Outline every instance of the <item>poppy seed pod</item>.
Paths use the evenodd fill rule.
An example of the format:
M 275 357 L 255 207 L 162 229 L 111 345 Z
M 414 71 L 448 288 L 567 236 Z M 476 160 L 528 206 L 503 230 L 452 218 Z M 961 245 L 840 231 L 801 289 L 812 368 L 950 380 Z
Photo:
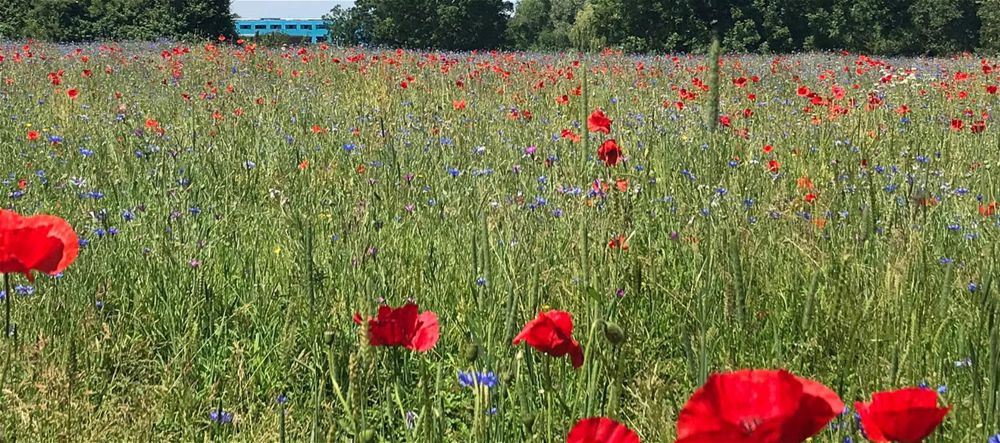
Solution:
M 536 420 L 536 415 L 530 412 L 526 412 L 522 417 L 522 422 L 526 429 L 530 432 L 534 425 Z
M 504 385 L 508 385 L 512 383 L 514 379 L 514 373 L 512 372 L 504 372 L 501 376 L 501 381 Z
M 464 351 L 464 356 L 466 360 L 470 363 L 474 363 L 478 359 L 480 351 L 480 346 L 476 343 L 469 343 L 466 347 Z
M 619 346 L 624 343 L 626 339 L 626 335 L 623 329 L 618 325 L 612 322 L 605 323 L 604 332 L 607 339 L 611 344 L 615 346 Z
M 335 337 L 335 335 L 333 331 L 325 331 L 324 334 L 324 342 L 329 346 L 333 344 Z
M 371 443 L 376 441 L 376 434 L 374 430 L 368 429 L 362 432 L 360 440 L 364 443 Z

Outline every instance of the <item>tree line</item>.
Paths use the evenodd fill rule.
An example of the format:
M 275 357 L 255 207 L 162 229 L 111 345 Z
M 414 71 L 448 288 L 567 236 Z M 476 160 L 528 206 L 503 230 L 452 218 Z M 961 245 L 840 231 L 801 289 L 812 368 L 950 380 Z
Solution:
M 591 50 L 613 46 L 629 52 L 706 52 L 713 32 L 718 32 L 725 50 L 734 51 L 786 53 L 807 50 L 843 50 L 883 54 L 921 54 L 944 55 L 967 51 L 1000 51 L 1000 0 L 520 0 L 515 7 L 509 0 L 358 0 L 352 9 L 335 8 L 328 16 L 333 40 L 346 44 L 366 43 L 379 45 L 462 50 L 481 48 L 498 48 L 534 50 Z
M 554 50 L 595 50 L 610 46 L 629 52 L 706 52 L 713 33 L 718 34 L 726 51 L 785 53 L 806 50 L 842 50 L 882 54 L 921 54 L 944 55 L 967 51 L 1000 52 L 1000 0 L 519 0 L 516 5 L 510 0 L 357 0 L 353 8 L 335 8 L 326 16 L 334 43 L 453 50 L 485 49 Z M 235 33 L 229 0 L 0 0 L 0 38 L 15 39 L 33 38 L 52 41 L 194 39 Z
M 100 40 L 152 40 L 160 38 L 193 39 L 234 34 L 234 23 L 230 11 L 230 0 L 0 0 L 0 39 L 34 39 L 62 42 L 74 42 Z

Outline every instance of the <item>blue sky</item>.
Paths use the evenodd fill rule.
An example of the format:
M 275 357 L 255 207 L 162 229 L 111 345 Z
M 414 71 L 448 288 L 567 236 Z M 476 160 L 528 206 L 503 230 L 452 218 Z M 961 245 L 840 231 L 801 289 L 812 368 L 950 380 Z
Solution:
M 247 19 L 260 18 L 287 18 L 291 19 L 320 18 L 336 5 L 347 8 L 353 5 L 354 0 L 231 0 L 231 12 Z
M 231 12 L 238 15 L 242 18 L 295 18 L 299 19 L 308 18 L 320 18 L 337 4 L 346 8 L 353 4 L 353 0 L 232 0 L 231 5 Z

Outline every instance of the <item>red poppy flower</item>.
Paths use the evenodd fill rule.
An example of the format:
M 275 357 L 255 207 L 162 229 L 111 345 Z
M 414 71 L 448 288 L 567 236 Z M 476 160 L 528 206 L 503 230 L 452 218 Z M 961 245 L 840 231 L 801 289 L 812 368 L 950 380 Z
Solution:
M 26 136 L 29 141 L 34 141 L 38 139 L 40 135 L 37 131 L 28 131 Z
M 67 91 L 67 95 L 68 95 L 70 99 L 76 99 L 79 93 L 80 92 L 76 89 L 71 89 Z
M 439 338 L 439 324 L 436 314 L 430 310 L 420 313 L 417 304 L 409 303 L 399 308 L 392 308 L 388 306 L 379 306 L 377 317 L 368 319 L 368 337 L 370 346 L 402 346 L 408 349 L 419 352 L 427 352 L 435 346 Z
M 24 217 L 12 211 L 0 210 L 0 273 L 22 273 L 32 282 L 34 278 L 33 270 L 53 275 L 62 272 L 77 258 L 79 247 L 78 238 L 70 225 L 61 218 L 49 215 L 41 215 Z
M 731 125 L 731 118 L 727 115 L 720 115 L 719 118 L 719 122 L 722 126 L 726 127 L 730 127 Z
M 773 145 L 769 144 L 768 144 L 763 147 L 763 152 L 766 154 L 770 154 L 774 149 Z
M 998 202 L 994 201 L 988 204 L 979 206 L 978 210 L 981 215 L 985 217 L 989 217 L 995 214 L 997 208 Z
M 770 160 L 768 163 L 768 171 L 772 173 L 776 173 L 779 172 L 781 164 L 776 160 Z
M 580 135 L 573 132 L 568 129 L 563 129 L 561 133 L 561 137 L 564 138 L 569 139 L 573 142 L 576 143 L 580 142 L 582 138 Z
M 970 127 L 970 131 L 977 134 L 980 133 L 984 132 L 986 129 L 986 125 L 985 121 L 981 120 L 977 121 L 975 121 Z
M 964 122 L 960 119 L 952 119 L 950 125 L 952 131 L 961 131 L 964 126 Z
M 574 368 L 580 368 L 584 361 L 584 354 L 578 342 L 572 338 L 573 324 L 570 314 L 564 311 L 552 310 L 539 313 L 537 318 L 528 322 L 512 342 L 515 346 L 523 342 L 539 351 L 558 358 L 569 354 Z
M 602 111 L 598 109 L 593 112 L 588 119 L 588 130 L 591 132 L 600 132 L 605 134 L 609 134 L 612 122 Z
M 810 95 L 811 92 L 808 87 L 804 86 L 799 86 L 797 89 L 797 95 L 801 97 L 805 97 Z
M 617 237 L 613 237 L 608 243 L 608 248 L 613 250 L 615 249 L 619 249 L 623 251 L 628 251 L 630 247 L 629 246 L 626 237 L 623 235 L 618 235 Z
M 314 134 L 318 134 L 324 132 L 324 128 L 317 124 L 315 124 L 310 127 L 311 132 Z
M 804 197 L 804 201 L 808 203 L 813 203 L 817 199 L 817 195 L 813 193 L 807 193 Z
M 999 88 L 995 85 L 989 85 L 986 87 L 986 91 L 990 94 L 996 94 L 998 89 Z
M 806 189 L 810 190 L 814 188 L 814 184 L 808 176 L 802 176 L 798 178 L 796 184 L 799 189 Z
M 619 162 L 622 156 L 622 152 L 615 139 L 608 139 L 600 147 L 598 151 L 598 158 L 603 161 L 608 167 L 616 166 Z
M 457 100 L 453 101 L 453 108 L 456 110 L 464 110 L 466 107 L 466 101 L 464 100 Z
M 593 417 L 580 420 L 576 423 L 567 436 L 567 443 L 640 443 L 638 436 L 626 426 L 611 419 L 603 417 Z
M 676 443 L 800 443 L 820 431 L 835 417 L 843 411 L 844 405 L 837 395 L 827 387 L 817 382 L 797 377 L 785 370 L 742 370 L 738 371 L 711 375 L 704 385 L 695 392 L 681 411 L 677 424 L 678 436 Z
M 934 431 L 949 411 L 950 407 L 940 408 L 937 403 L 938 395 L 935 391 L 919 388 L 909 388 L 900 390 L 875 393 L 870 403 L 856 402 L 855 406 L 860 416 L 861 424 L 869 440 L 876 442 L 919 443 Z

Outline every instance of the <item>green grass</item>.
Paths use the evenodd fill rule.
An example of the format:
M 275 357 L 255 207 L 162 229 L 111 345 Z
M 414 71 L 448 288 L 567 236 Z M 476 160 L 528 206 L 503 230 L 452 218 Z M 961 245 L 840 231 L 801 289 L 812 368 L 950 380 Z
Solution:
M 722 69 L 722 109 L 734 126 L 712 134 L 701 127 L 701 95 L 678 112 L 673 85 L 703 94 L 690 79 L 708 79 L 700 58 L 496 54 L 361 53 L 364 60 L 349 62 L 354 50 L 309 48 L 305 54 L 259 49 L 252 55 L 226 45 L 162 59 L 169 46 L 124 45 L 119 53 L 83 46 L 86 63 L 68 47 L 34 45 L 33 57 L 15 61 L 16 46 L 3 48 L 0 83 L 0 171 L 5 179 L 2 205 L 24 214 L 51 213 L 66 218 L 89 243 L 62 278 L 38 277 L 33 295 L 15 297 L 16 338 L 3 341 L 0 363 L 0 441 L 271 441 L 558 442 L 579 418 L 603 414 L 625 422 L 647 442 L 673 442 L 677 412 L 710 372 L 743 368 L 785 368 L 833 387 L 849 405 L 877 391 L 928 382 L 954 408 L 930 442 L 982 441 L 1000 430 L 996 287 L 998 217 L 979 215 L 979 204 L 996 200 L 999 139 L 991 119 L 985 133 L 970 133 L 970 124 L 998 104 L 976 58 L 890 60 L 920 73 L 916 79 L 881 84 L 877 66 L 855 75 L 856 55 L 728 56 Z M 440 317 L 441 341 L 427 354 L 370 347 L 351 315 L 373 315 L 381 299 L 396 307 L 411 298 Z M 587 361 L 579 370 L 510 341 L 525 323 L 547 307 L 572 312 Z M 586 115 L 603 107 L 629 161 L 612 169 L 595 160 L 601 134 L 586 135 Z M 846 114 L 828 120 L 829 110 L 797 95 L 794 77 L 828 99 L 834 82 L 847 88 Z M 501 382 L 488 392 L 459 387 L 456 371 L 494 370 Z M 863 440 L 848 415 L 840 431 L 824 431 L 813 441 Z M 807 204 L 796 180 L 810 176 L 819 199 Z M 620 326 L 628 338 L 616 348 L 604 336 L 608 324 Z M 219 406 L 233 415 L 232 424 L 214 424 L 208 414 Z M 967 107 L 974 115 L 959 133 L 948 127 Z M 595 179 L 611 181 L 606 196 L 587 196 Z M 607 242 L 620 234 L 628 237 L 628 251 L 609 250 Z M 881 105 L 866 111 L 869 91 L 885 96 Z M 45 74 L 65 69 L 62 85 L 52 86 Z M 739 89 L 729 80 L 741 76 L 762 78 Z M 567 127 L 585 140 L 552 139 Z M 913 109 L 905 123 L 893 108 L 903 103 Z M 510 118 L 512 108 L 531 111 L 532 120 Z M 19 178 L 28 180 L 24 196 L 13 198 Z M 144 126 L 147 118 L 161 123 L 163 136 Z M 771 157 L 782 163 L 778 176 L 766 170 Z M 955 71 L 973 72 L 970 81 L 953 81 Z M 616 190 L 615 179 L 629 179 L 627 193 Z M 87 191 L 103 191 L 103 199 L 80 198 Z M 94 231 L 113 227 L 119 234 L 100 237 Z M 29 129 L 41 132 L 39 141 L 26 141 Z M 76 101 L 66 97 L 67 88 L 80 89 Z

